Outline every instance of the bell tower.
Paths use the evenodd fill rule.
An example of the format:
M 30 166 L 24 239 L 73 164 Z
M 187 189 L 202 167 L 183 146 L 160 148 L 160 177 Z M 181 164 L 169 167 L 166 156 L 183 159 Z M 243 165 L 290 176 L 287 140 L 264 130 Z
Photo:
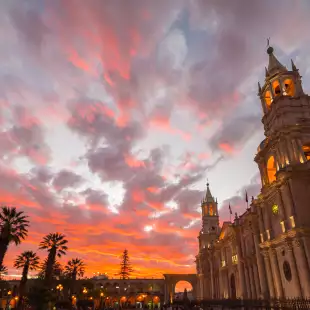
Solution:
M 310 97 L 303 92 L 301 76 L 295 64 L 291 60 L 291 71 L 282 65 L 274 54 L 274 49 L 269 46 L 267 50 L 269 61 L 268 68 L 265 68 L 265 79 L 263 87 L 258 82 L 258 95 L 261 101 L 263 112 L 262 122 L 264 126 L 264 133 L 266 137 L 259 145 L 255 159 L 259 167 L 262 184 L 262 189 L 259 198 L 263 214 L 265 232 L 261 236 L 261 240 L 269 240 L 298 227 L 310 226 L 310 210 L 309 206 L 310 196 Z
M 202 218 L 202 228 L 198 237 L 199 241 L 199 249 L 208 248 L 214 241 L 218 237 L 219 231 L 219 224 L 218 205 L 217 201 L 215 201 L 212 195 L 209 187 L 209 183 L 207 183 L 207 190 L 205 196 L 201 202 Z

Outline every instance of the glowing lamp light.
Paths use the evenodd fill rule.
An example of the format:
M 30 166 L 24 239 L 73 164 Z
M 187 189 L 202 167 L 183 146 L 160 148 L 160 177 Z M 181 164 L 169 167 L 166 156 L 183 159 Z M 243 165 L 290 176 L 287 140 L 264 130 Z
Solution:
M 7 294 L 10 295 L 12 294 L 12 291 L 10 289 Z
M 15 296 L 14 300 L 15 298 L 16 302 L 18 300 L 18 296 Z
M 103 291 L 102 293 L 101 291 L 100 296 L 103 297 L 104 295 Z

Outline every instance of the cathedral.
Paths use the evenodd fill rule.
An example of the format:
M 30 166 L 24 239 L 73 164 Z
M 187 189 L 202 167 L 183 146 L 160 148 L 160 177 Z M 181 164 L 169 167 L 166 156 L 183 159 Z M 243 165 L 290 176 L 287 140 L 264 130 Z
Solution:
M 233 222 L 224 222 L 220 228 L 217 202 L 212 195 L 208 183 L 206 194 L 201 203 L 202 215 L 202 228 L 199 234 L 199 252 L 196 258 L 198 280 L 197 291 L 197 299 L 218 299 L 227 298 L 256 299 L 310 297 L 310 132 L 310 97 L 303 92 L 301 76 L 292 60 L 290 71 L 275 57 L 273 48 L 269 47 L 267 51 L 269 62 L 263 87 L 258 82 L 258 95 L 261 101 L 263 113 L 262 122 L 264 126 L 265 139 L 259 144 L 255 157 L 260 172 L 262 187 L 260 193 L 241 216 L 236 216 Z

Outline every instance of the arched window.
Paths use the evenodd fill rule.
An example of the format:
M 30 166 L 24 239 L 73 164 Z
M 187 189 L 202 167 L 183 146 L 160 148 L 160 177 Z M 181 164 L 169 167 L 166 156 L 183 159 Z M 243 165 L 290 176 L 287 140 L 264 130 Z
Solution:
M 273 156 L 270 156 L 267 162 L 267 173 L 269 181 L 269 183 L 271 183 L 275 181 L 276 179 L 276 175 L 275 177 L 276 171 L 276 165 L 275 160 Z
M 272 102 L 271 92 L 268 90 L 265 92 L 265 102 L 267 106 L 267 108 L 269 108 Z
M 212 216 L 213 216 L 214 212 L 213 210 L 213 206 L 211 204 L 209 207 L 209 215 Z
M 290 96 L 294 96 L 295 94 L 295 87 L 294 83 L 292 79 L 288 79 L 284 80 L 284 86 L 286 95 Z
M 275 80 L 272 84 L 272 85 L 274 92 L 275 96 L 277 97 L 281 95 L 281 91 L 280 84 L 278 80 Z
M 303 151 L 305 156 L 307 160 L 310 160 L 310 143 L 308 144 L 303 146 Z

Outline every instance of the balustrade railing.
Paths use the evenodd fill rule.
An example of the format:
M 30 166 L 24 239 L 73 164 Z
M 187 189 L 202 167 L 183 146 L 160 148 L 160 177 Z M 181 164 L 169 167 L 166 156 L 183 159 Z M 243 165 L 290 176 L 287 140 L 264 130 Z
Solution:
M 172 310 L 186 310 L 190 309 L 205 310 L 233 309 L 252 310 L 289 310 L 310 309 L 310 299 L 291 298 L 293 299 L 275 299 L 265 300 L 257 299 L 259 300 L 237 299 L 223 299 L 217 300 L 213 299 L 207 300 L 194 300 L 190 301 L 176 300 L 171 304 L 164 306 L 167 307 L 172 308 Z

